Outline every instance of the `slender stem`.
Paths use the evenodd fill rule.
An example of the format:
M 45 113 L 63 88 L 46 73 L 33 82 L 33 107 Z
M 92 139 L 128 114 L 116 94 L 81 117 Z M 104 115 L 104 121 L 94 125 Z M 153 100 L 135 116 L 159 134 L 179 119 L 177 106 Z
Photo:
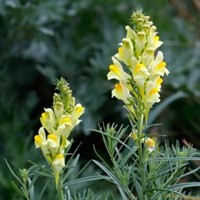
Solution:
M 29 191 L 27 187 L 27 179 L 26 179 L 24 180 L 23 181 L 23 186 L 22 186 L 25 196 L 27 200 L 30 200 L 29 193 Z
M 144 151 L 142 147 L 142 139 L 143 123 L 144 117 L 143 113 L 141 113 L 138 119 L 137 127 L 138 131 L 138 139 L 139 137 L 138 143 L 138 147 L 139 159 L 140 175 L 141 179 L 142 195 L 142 200 L 146 200 L 145 199 L 144 193 L 146 189 L 145 178 L 145 165 L 144 161 L 145 161 L 144 155 Z
M 63 188 L 63 184 L 62 175 L 59 179 L 59 184 L 57 189 L 58 195 L 58 200 L 64 200 L 64 195 Z

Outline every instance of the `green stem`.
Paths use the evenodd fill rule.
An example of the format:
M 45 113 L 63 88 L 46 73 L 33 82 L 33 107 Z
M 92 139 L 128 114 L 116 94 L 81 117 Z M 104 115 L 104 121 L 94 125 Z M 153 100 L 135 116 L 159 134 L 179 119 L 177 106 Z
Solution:
M 63 187 L 63 182 L 61 177 L 63 176 L 61 176 L 59 179 L 59 184 L 57 189 L 58 195 L 58 200 L 64 200 L 64 196 Z
M 144 151 L 142 145 L 142 141 L 143 123 L 144 117 L 143 113 L 141 113 L 138 119 L 137 125 L 138 133 L 138 145 L 139 161 L 140 175 L 141 179 L 142 195 L 142 199 L 140 200 L 145 200 L 145 196 L 144 195 L 146 188 L 145 171 L 145 164 Z

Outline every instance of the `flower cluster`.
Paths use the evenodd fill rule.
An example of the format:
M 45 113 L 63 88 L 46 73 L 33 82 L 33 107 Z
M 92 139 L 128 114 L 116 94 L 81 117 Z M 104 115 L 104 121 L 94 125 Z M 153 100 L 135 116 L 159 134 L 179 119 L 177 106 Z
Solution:
M 161 89 L 161 84 L 163 81 L 163 75 L 170 73 L 166 68 L 166 64 L 163 60 L 163 54 L 160 50 L 156 53 L 156 51 L 162 44 L 156 31 L 156 28 L 150 20 L 150 16 L 145 16 L 141 11 L 133 12 L 131 20 L 134 24 L 134 30 L 129 26 L 125 27 L 127 33 L 125 38 L 123 38 L 117 53 L 112 58 L 113 63 L 109 67 L 108 79 L 115 79 L 119 81 L 115 86 L 112 92 L 112 96 L 116 97 L 124 102 L 128 110 L 132 113 L 135 118 L 137 118 L 138 101 L 140 105 L 140 111 L 144 112 L 146 117 L 148 116 L 148 113 L 153 104 L 160 101 L 160 97 L 159 93 Z
M 161 85 L 163 81 L 163 76 L 169 73 L 166 67 L 166 64 L 163 60 L 163 53 L 157 50 L 162 44 L 156 31 L 156 28 L 150 20 L 150 17 L 143 14 L 142 11 L 137 11 L 132 14 L 131 20 L 134 25 L 134 30 L 129 26 L 125 27 L 127 33 L 125 38 L 123 38 L 117 53 L 112 57 L 113 64 L 109 65 L 109 73 L 107 74 L 108 80 L 113 79 L 119 80 L 112 91 L 112 97 L 115 97 L 123 101 L 126 107 L 130 114 L 131 118 L 137 127 L 133 127 L 133 131 L 130 135 L 132 139 L 140 143 L 144 143 L 150 153 L 155 149 L 155 142 L 152 138 L 147 137 L 142 133 L 143 125 L 143 117 L 147 123 L 149 110 L 150 110 L 154 103 L 160 102 L 160 97 Z
M 40 120 L 42 125 L 38 132 L 38 135 L 34 136 L 35 144 L 36 148 L 40 148 L 44 156 L 53 169 L 55 177 L 56 185 L 57 187 L 60 174 L 65 165 L 65 154 L 67 149 L 71 142 L 68 139 L 70 134 L 74 127 L 80 123 L 79 117 L 84 113 L 84 107 L 81 106 L 81 104 L 75 104 L 75 99 L 72 95 L 72 92 L 69 87 L 66 81 L 62 77 L 57 83 L 57 89 L 59 90 L 59 94 L 54 92 L 53 103 L 53 108 L 46 108 L 42 114 Z

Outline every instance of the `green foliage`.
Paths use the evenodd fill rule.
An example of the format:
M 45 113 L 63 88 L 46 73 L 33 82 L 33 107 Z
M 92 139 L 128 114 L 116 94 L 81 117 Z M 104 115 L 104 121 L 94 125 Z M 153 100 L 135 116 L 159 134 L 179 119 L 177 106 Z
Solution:
M 101 168 L 105 175 L 101 175 L 99 176 L 112 183 L 117 187 L 122 199 L 143 199 L 143 192 L 146 200 L 149 199 L 153 200 L 172 199 L 177 200 L 181 198 L 187 198 L 184 193 L 184 189 L 190 187 L 200 187 L 200 182 L 185 182 L 184 178 L 191 174 L 199 171 L 200 167 L 191 170 L 186 173 L 185 171 L 190 161 L 200 160 L 200 153 L 190 146 L 188 147 L 181 147 L 178 143 L 174 146 L 170 147 L 168 143 L 165 143 L 165 146 L 160 148 L 158 143 L 155 150 L 146 157 L 144 157 L 144 169 L 142 169 L 139 162 L 140 156 L 138 153 L 139 150 L 134 142 L 129 142 L 130 146 L 122 141 L 122 135 L 126 134 L 126 129 L 120 127 L 117 131 L 117 125 L 108 125 L 103 130 L 97 131 L 102 135 L 105 146 L 110 157 L 111 163 L 106 162 L 97 152 L 100 162 L 94 159 L 94 163 Z M 145 170 L 143 172 L 145 176 L 145 185 L 146 191 L 142 190 L 140 170 Z
M 40 159 L 33 150 L 33 135 L 38 133 L 39 116 L 43 107 L 50 104 L 53 92 L 52 83 L 61 76 L 65 77 L 70 83 L 78 102 L 82 104 L 87 108 L 81 128 L 76 133 L 78 139 L 78 133 L 89 134 L 88 128 L 95 128 L 100 121 L 115 121 L 120 123 L 124 120 L 122 112 L 115 100 L 110 100 L 110 93 L 111 87 L 106 80 L 107 67 L 111 62 L 110 58 L 115 52 L 117 45 L 125 34 L 124 27 L 132 11 L 141 7 L 147 14 L 151 16 L 158 28 L 161 39 L 166 43 L 163 49 L 171 74 L 166 80 L 162 98 L 170 97 L 182 91 L 187 95 L 183 98 L 176 98 L 160 110 L 159 106 L 154 117 L 164 124 L 157 132 L 167 133 L 172 137 L 175 132 L 177 138 L 186 138 L 199 147 L 199 128 L 200 108 L 199 104 L 200 93 L 199 54 L 200 50 L 199 43 L 199 12 L 193 1 L 182 0 L 178 3 L 183 5 L 186 16 L 173 1 L 159 0 L 150 1 L 148 0 L 100 0 L 96 1 L 92 0 L 35 0 L 31 1 L 19 0 L 0 0 L 0 77 L 1 81 L 0 88 L 1 93 L 0 98 L 0 138 L 1 162 L 4 163 L 3 158 L 7 158 L 12 166 L 19 168 L 26 165 L 26 160 L 31 158 L 35 161 Z M 6 173 L 7 168 L 3 163 L 0 168 L 0 199 L 14 199 L 16 195 L 10 186 L 11 175 Z

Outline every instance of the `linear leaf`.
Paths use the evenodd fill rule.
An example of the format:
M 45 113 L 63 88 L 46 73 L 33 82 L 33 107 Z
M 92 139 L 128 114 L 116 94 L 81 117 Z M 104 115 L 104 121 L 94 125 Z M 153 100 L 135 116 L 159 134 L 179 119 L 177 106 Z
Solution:
M 184 183 L 181 183 L 169 186 L 168 188 L 171 189 L 176 189 L 181 188 L 181 189 L 185 188 L 194 187 L 200 187 L 200 182 L 188 182 Z

